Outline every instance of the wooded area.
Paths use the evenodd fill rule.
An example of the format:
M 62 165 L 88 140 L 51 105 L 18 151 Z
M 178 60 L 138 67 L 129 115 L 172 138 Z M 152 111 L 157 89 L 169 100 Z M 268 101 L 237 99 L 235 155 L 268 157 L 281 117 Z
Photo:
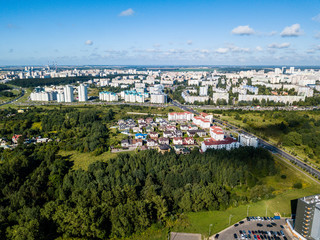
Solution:
M 97 162 L 89 166 L 88 171 L 81 170 L 71 171 L 72 162 L 56 154 L 59 149 L 58 143 L 52 142 L 45 145 L 19 145 L 14 151 L 6 150 L 1 153 L 2 164 L 0 166 L 0 239 L 54 239 L 60 236 L 67 237 L 76 237 L 86 239 L 107 239 L 111 237 L 118 237 L 129 236 L 133 233 L 141 231 L 155 223 L 164 224 L 168 217 L 173 218 L 183 212 L 207 210 L 222 210 L 238 202 L 243 203 L 264 198 L 270 198 L 273 189 L 261 184 L 259 179 L 276 173 L 275 165 L 271 156 L 265 149 L 241 148 L 230 151 L 209 151 L 204 154 L 195 151 L 188 155 L 177 155 L 171 152 L 163 155 L 153 151 L 144 151 L 134 155 L 121 154 L 107 162 Z

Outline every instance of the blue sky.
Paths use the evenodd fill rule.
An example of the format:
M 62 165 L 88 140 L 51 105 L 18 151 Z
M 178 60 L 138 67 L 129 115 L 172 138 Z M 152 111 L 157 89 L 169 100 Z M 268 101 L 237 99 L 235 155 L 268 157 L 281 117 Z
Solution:
M 247 0 L 193 1 L 168 0 L 130 1 L 97 0 L 85 1 L 78 0 L 52 1 L 26 1 L 0 0 L 0 65 L 45 65 L 54 61 L 59 65 L 69 64 L 144 65 L 320 65 L 320 1 L 303 0 L 299 1 L 291 0 L 264 1 L 260 0 L 251 1 Z

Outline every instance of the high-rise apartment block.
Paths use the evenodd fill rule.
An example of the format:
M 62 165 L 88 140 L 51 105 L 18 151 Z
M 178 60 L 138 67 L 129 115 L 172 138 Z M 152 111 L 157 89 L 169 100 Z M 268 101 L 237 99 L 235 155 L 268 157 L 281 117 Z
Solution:
M 293 222 L 291 227 L 293 228 L 295 234 L 302 239 L 313 240 L 320 240 L 320 194 L 316 195 L 301 198 L 291 201 L 291 205 Z
M 83 102 L 88 100 L 87 85 L 83 84 L 80 84 L 78 88 L 78 98 L 79 102 Z
M 73 102 L 74 100 L 73 87 L 69 85 L 66 85 L 64 88 L 64 94 L 65 102 Z

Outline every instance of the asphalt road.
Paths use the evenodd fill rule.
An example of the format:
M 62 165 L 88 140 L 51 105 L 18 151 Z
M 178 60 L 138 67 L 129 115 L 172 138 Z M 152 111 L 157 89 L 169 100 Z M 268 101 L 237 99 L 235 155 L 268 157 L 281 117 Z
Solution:
M 16 101 L 22 97 L 24 96 L 25 92 L 24 88 L 23 90 L 22 88 L 21 93 L 22 94 L 18 95 L 20 96 L 10 101 L 0 104 L 0 106 L 1 106 L 12 103 Z
M 219 123 L 225 125 L 231 129 L 239 133 L 246 133 L 247 135 L 257 137 L 259 140 L 259 144 L 260 146 L 265 148 L 271 152 L 276 153 L 290 161 L 295 163 L 298 166 L 307 172 L 317 177 L 318 178 L 320 178 L 320 171 L 308 165 L 302 161 L 277 147 L 254 135 L 230 124 L 226 122 L 219 119 L 214 118 L 214 121 Z M 181 108 L 182 110 L 191 112 L 197 115 L 199 115 L 199 113 L 193 109 L 184 105 L 181 104 L 176 101 L 172 101 L 172 104 L 177 107 Z

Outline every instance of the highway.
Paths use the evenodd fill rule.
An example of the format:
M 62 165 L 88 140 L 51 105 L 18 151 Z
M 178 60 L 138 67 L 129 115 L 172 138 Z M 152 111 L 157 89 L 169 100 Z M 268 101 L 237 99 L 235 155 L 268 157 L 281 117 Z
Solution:
M 238 133 L 244 133 L 250 136 L 253 136 L 258 138 L 259 140 L 259 145 L 264 148 L 265 148 L 274 154 L 278 154 L 288 160 L 294 163 L 301 168 L 312 175 L 316 176 L 319 180 L 320 178 L 320 171 L 308 165 L 302 161 L 273 145 L 262 139 L 244 130 L 219 119 L 214 118 L 214 121 L 220 124 L 225 125 L 234 131 Z M 176 101 L 172 101 L 172 104 L 177 107 L 185 111 L 188 111 L 193 113 L 197 115 L 199 115 L 199 113 L 193 109 L 187 106 L 181 104 Z

